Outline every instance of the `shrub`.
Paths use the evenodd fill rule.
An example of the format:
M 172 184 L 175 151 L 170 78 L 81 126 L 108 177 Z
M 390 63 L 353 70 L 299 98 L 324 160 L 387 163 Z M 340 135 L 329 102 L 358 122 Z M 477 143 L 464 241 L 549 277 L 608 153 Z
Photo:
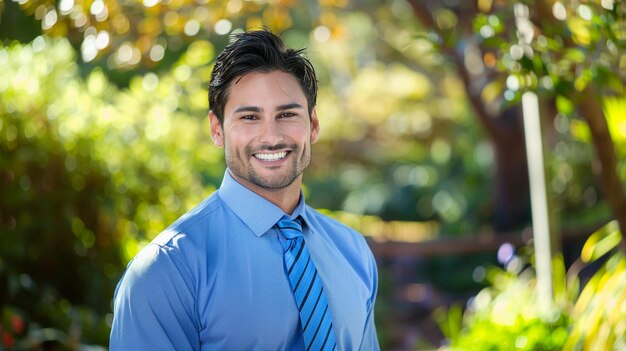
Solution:
M 583 248 L 578 264 L 574 264 L 566 275 L 563 260 L 557 257 L 553 261 L 554 303 L 545 308 L 546 304 L 536 292 L 536 277 L 532 265 L 524 267 L 523 258 L 515 256 L 503 268 L 493 268 L 488 275 L 489 286 L 478 293 L 468 304 L 463 313 L 460 306 L 453 306 L 446 312 L 439 311 L 438 315 L 442 328 L 450 343 L 444 349 L 453 350 L 562 350 L 572 351 L 625 350 L 626 343 L 626 256 L 616 248 L 622 237 L 614 220 L 591 235 Z M 580 292 L 581 284 L 577 270 L 580 264 L 589 265 L 603 263 Z

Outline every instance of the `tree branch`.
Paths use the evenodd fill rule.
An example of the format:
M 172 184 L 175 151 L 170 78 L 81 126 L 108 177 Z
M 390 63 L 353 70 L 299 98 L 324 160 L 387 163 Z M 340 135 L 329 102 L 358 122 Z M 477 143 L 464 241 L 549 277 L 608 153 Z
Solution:
M 458 75 L 462 80 L 467 97 L 475 112 L 478 119 L 486 131 L 492 141 L 499 143 L 501 139 L 506 138 L 506 129 L 488 112 L 487 107 L 480 95 L 480 89 L 472 89 L 472 82 L 473 78 L 465 65 L 463 53 L 456 50 L 456 48 L 448 41 L 442 39 L 446 37 L 446 33 L 439 28 L 435 20 L 432 10 L 423 2 L 419 0 L 409 0 L 409 3 L 412 7 L 414 15 L 425 28 L 429 28 L 433 30 L 442 38 L 441 45 L 441 52 L 450 59 L 451 62 L 457 67 Z

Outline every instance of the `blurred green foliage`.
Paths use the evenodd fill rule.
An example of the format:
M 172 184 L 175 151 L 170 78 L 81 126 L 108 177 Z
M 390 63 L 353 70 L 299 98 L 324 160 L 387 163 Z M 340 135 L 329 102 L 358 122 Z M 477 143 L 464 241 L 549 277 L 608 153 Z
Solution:
M 626 111 L 623 107 L 626 100 L 626 61 L 623 54 L 626 47 L 626 33 L 624 26 L 626 15 L 626 3 L 609 1 L 521 1 L 507 2 L 503 11 L 495 12 L 502 4 L 489 3 L 473 20 L 473 29 L 485 49 L 485 58 L 489 57 L 495 71 L 502 73 L 501 79 L 490 80 L 490 87 L 483 90 L 483 95 L 502 96 L 509 102 L 518 103 L 525 92 L 533 91 L 541 97 L 545 124 L 544 131 L 552 159 L 549 163 L 551 193 L 556 213 L 564 212 L 563 225 L 573 224 L 597 215 L 601 206 L 579 212 L 575 209 L 578 198 L 585 202 L 598 196 L 594 188 L 585 188 L 580 185 L 595 182 L 591 178 L 582 183 L 572 181 L 576 174 L 584 174 L 584 169 L 590 169 L 590 163 L 596 163 L 594 174 L 600 184 L 604 198 L 611 208 L 611 216 L 618 220 L 623 231 L 626 227 L 625 154 L 623 145 L 626 134 Z M 592 160 L 580 156 L 586 145 L 593 145 Z M 504 23 L 515 23 L 515 31 L 509 30 Z M 490 89 L 503 94 L 489 94 Z
M 532 258 L 525 254 L 510 257 L 505 264 L 505 269 L 493 268 L 488 275 L 489 286 L 478 293 L 470 302 L 464 312 L 458 304 L 447 311 L 438 311 L 443 330 L 450 339 L 449 350 L 549 350 L 585 351 L 621 350 L 626 347 L 626 254 L 616 249 L 622 235 L 616 221 L 612 221 L 593 234 L 585 244 L 579 262 L 566 272 L 563 260 L 558 258 L 553 261 L 554 305 L 545 307 L 547 301 L 541 301 L 536 289 L 536 277 L 532 267 L 525 267 L 525 262 Z M 581 283 L 579 276 L 581 270 L 596 262 L 601 264 L 589 280 Z
M 124 265 L 146 242 L 193 205 L 211 193 L 220 182 L 224 167 L 221 152 L 208 146 L 206 121 L 200 117 L 207 112 L 203 85 L 208 79 L 206 64 L 213 56 L 212 46 L 206 42 L 196 42 L 174 67 L 172 73 L 161 77 L 151 74 L 134 78 L 127 89 L 121 90 L 110 84 L 101 70 L 93 70 L 84 80 L 79 76 L 74 51 L 65 40 L 49 40 L 39 36 L 31 45 L 14 44 L 0 50 L 0 75 L 4 78 L 0 84 L 0 132 L 2 196 L 0 264 L 0 298 L 4 305 L 26 313 L 22 318 L 68 331 L 73 322 L 80 326 L 83 340 L 106 346 L 109 337 L 104 315 L 108 313 L 114 285 L 121 275 Z M 86 322 L 80 306 L 89 306 L 94 322 Z
M 571 317 L 575 322 L 569 329 L 569 336 L 563 350 L 568 351 L 588 350 L 592 351 L 609 350 L 621 350 L 626 348 L 626 254 L 621 251 L 615 252 L 615 248 L 623 237 L 616 222 L 612 221 L 591 236 L 583 248 L 580 260 L 588 265 L 603 258 L 604 263 L 585 285 L 577 299 L 571 311 Z
M 550 163 L 556 209 L 577 226 L 610 215 L 588 166 L 594 155 L 588 138 L 581 141 L 570 137 L 586 125 L 574 114 L 576 102 L 564 87 L 587 71 L 605 71 L 617 68 L 617 75 L 599 75 L 593 80 L 619 94 L 623 63 L 619 54 L 624 38 L 620 25 L 624 4 L 604 5 L 594 1 L 579 11 L 578 5 L 537 3 L 532 19 L 543 31 L 531 38 L 507 25 L 515 19 L 514 3 L 485 1 L 469 4 L 429 4 L 422 8 L 432 16 L 433 24 L 420 20 L 420 1 L 354 2 L 335 0 L 303 2 L 283 1 L 258 2 L 226 1 L 170 1 L 122 2 L 116 0 L 86 2 L 45 0 L 5 4 L 3 29 L 7 37 L 19 37 L 24 29 L 7 18 L 30 13 L 47 35 L 68 38 L 76 50 L 81 75 L 86 76 L 96 66 L 110 81 L 125 86 L 136 77 L 158 78 L 175 75 L 188 86 L 194 85 L 192 105 L 205 107 L 199 87 L 210 68 L 190 75 L 190 66 L 179 62 L 198 41 L 210 40 L 211 50 L 219 50 L 226 42 L 228 33 L 265 26 L 282 33 L 289 45 L 307 48 L 322 81 L 318 108 L 322 119 L 322 142 L 316 147 L 317 161 L 306 176 L 312 205 L 399 220 L 435 220 L 441 223 L 441 232 L 448 236 L 474 232 L 491 224 L 501 207 L 498 190 L 484 184 L 498 184 L 494 144 L 487 140 L 467 100 L 467 89 L 456 71 L 461 63 L 469 70 L 486 109 L 502 111 L 517 102 L 518 95 L 528 89 L 537 89 L 548 97 L 557 94 L 557 106 L 570 106 L 557 115 L 552 127 L 554 158 Z M 460 51 L 467 58 L 465 62 L 451 60 L 450 48 Z M 528 225 L 528 218 L 520 214 L 518 226 Z M 197 59 L 208 65 L 213 54 Z M 188 90 L 171 95 L 187 99 Z M 179 101 L 178 106 L 187 112 L 187 101 Z M 625 135 L 619 127 L 613 138 Z M 494 116 L 493 121 L 505 120 L 505 116 Z M 23 24 L 29 28 L 34 25 L 24 19 Z M 195 110 L 200 117 L 207 111 Z M 606 45 L 596 45 L 606 39 Z

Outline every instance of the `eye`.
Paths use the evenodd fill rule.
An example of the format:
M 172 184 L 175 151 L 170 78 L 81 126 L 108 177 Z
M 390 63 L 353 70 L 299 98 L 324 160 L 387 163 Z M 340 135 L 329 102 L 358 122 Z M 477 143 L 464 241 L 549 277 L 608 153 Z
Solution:
M 244 115 L 246 116 L 242 116 L 241 119 L 246 120 L 255 120 L 257 119 L 256 116 L 252 115 Z
M 279 117 L 282 118 L 288 118 L 296 116 L 296 114 L 291 112 L 283 112 L 285 113 L 281 113 Z

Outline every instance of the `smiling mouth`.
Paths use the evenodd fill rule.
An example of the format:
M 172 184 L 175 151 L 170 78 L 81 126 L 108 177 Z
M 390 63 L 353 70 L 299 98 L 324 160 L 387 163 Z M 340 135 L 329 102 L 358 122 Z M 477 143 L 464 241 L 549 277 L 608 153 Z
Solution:
M 265 161 L 277 161 L 283 159 L 287 154 L 286 150 L 281 152 L 271 153 L 262 153 L 254 154 L 254 157 L 260 160 Z

